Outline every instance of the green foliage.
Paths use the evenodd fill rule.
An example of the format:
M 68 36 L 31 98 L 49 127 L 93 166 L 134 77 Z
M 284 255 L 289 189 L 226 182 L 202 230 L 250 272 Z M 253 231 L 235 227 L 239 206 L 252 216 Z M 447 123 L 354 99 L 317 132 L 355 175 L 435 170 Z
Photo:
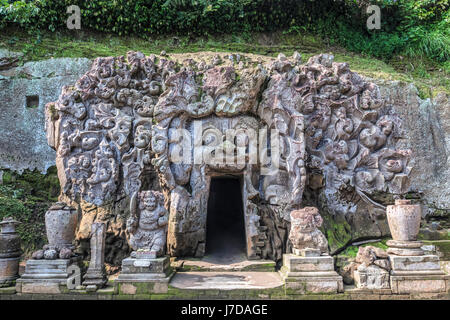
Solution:
M 0 187 L 0 220 L 7 216 L 11 216 L 21 222 L 17 229 L 22 241 L 22 248 L 26 255 L 40 247 L 45 243 L 45 231 L 44 216 L 51 203 L 57 201 L 57 197 L 59 193 L 59 183 L 56 172 L 56 167 L 51 167 L 45 175 L 35 171 L 26 170 L 22 175 L 6 170 L 3 173 L 3 183 Z
M 132 2 L 125 0 L 58 0 L 17 1 L 0 0 L 0 27 L 15 24 L 28 30 L 44 29 L 52 31 L 66 29 L 66 22 L 69 15 L 66 10 L 71 5 L 80 6 L 82 30 L 87 29 L 123 35 L 137 35 L 143 37 L 151 35 L 185 35 L 238 34 L 242 37 L 249 39 L 250 32 L 267 32 L 284 29 L 286 33 L 300 34 L 311 30 L 327 39 L 331 43 L 340 44 L 352 51 L 368 54 L 383 59 L 391 59 L 394 55 L 402 54 L 412 57 L 423 56 L 442 63 L 449 60 L 450 52 L 449 0 L 323 0 L 317 1 L 305 0 L 137 0 Z M 381 30 L 367 30 L 366 23 L 369 16 L 366 12 L 367 5 L 376 4 L 381 8 Z

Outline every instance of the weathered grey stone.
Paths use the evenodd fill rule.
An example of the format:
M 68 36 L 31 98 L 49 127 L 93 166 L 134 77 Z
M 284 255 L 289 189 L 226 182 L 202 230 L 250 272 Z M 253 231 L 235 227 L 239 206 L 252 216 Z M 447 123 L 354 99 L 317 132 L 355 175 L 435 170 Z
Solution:
M 289 272 L 297 272 L 320 271 L 334 271 L 334 266 L 333 257 L 329 256 L 311 257 L 303 257 L 295 255 L 289 254 L 285 254 L 283 257 L 283 266 L 286 267 Z
M 43 259 L 44 257 L 44 250 L 40 249 L 32 253 L 32 259 L 37 259 L 35 260 Z
M 417 240 L 418 232 L 419 234 L 420 223 L 422 215 L 421 206 L 416 204 L 412 204 L 410 200 L 395 200 L 395 205 L 391 205 L 387 206 L 387 215 L 389 226 L 393 240 L 396 241 L 413 241 Z
M 392 275 L 390 276 L 391 286 L 392 292 L 396 294 L 410 293 L 414 293 L 445 292 L 449 289 L 448 286 L 449 276 L 442 275 L 424 274 L 425 275 L 417 274 L 412 274 L 408 275 L 404 275 L 398 276 Z
M 68 279 L 73 274 L 70 270 L 71 266 L 76 266 L 80 269 L 81 258 L 73 258 L 71 259 L 41 260 L 27 260 L 24 274 L 16 281 L 19 285 L 16 288 L 18 292 L 27 293 L 61 293 L 61 287 L 66 287 Z
M 93 223 L 92 226 L 90 246 L 91 244 L 91 257 L 88 270 L 84 277 L 83 285 L 90 287 L 94 287 L 98 289 L 103 287 L 107 282 L 104 263 L 105 249 L 106 227 L 105 223 Z
M 167 292 L 169 282 L 174 273 L 172 271 L 170 267 L 170 261 L 168 257 L 162 257 L 158 258 L 152 259 L 139 258 L 141 259 L 129 258 L 122 260 L 122 270 L 115 282 L 118 287 L 120 293 L 129 294 L 135 294 L 137 289 L 136 283 L 146 283 L 145 292 L 139 292 L 142 293 L 163 293 Z
M 381 94 L 385 97 L 387 104 L 391 104 L 396 112 L 402 120 L 403 138 L 399 143 L 399 147 L 411 149 L 413 154 L 410 165 L 414 168 L 410 174 L 411 182 L 410 191 L 423 192 L 423 201 L 432 208 L 450 208 L 450 158 L 447 153 L 450 148 L 450 101 L 448 95 L 440 92 L 434 99 L 420 99 L 417 88 L 412 84 L 399 81 L 373 80 L 379 85 Z
M 390 283 L 389 272 L 375 265 L 370 265 L 366 268 L 362 263 L 354 273 L 355 284 L 357 288 L 364 289 L 385 289 L 390 288 Z
M 402 139 L 398 140 L 397 148 L 413 150 L 413 157 L 410 164 L 415 167 L 411 174 L 411 190 L 423 192 L 425 202 L 431 207 L 449 208 L 450 157 L 446 156 L 450 147 L 450 118 L 448 96 L 440 93 L 433 101 L 420 99 L 417 90 L 414 85 L 396 81 L 370 80 L 377 84 L 387 107 L 392 109 L 392 113 L 400 115 L 403 122 Z M 29 110 L 24 107 L 25 102 L 17 97 L 35 94 L 35 88 L 42 93 L 38 109 L 42 111 L 42 107 L 46 102 L 55 100 L 63 84 L 73 84 L 77 78 L 87 70 L 91 62 L 86 59 L 53 59 L 36 63 L 29 63 L 21 67 L 0 71 L 0 101 L 6 101 L 8 108 L 0 116 L 5 129 L 4 141 L 0 141 L 0 145 L 8 150 L 0 154 L 17 153 L 16 149 L 27 150 L 19 154 L 21 159 L 31 165 L 18 165 L 18 161 L 0 159 L 0 167 L 9 167 L 14 166 L 19 169 L 36 167 L 35 161 L 46 164 L 37 166 L 42 172 L 53 162 L 54 152 L 46 146 L 41 132 L 43 117 L 39 110 Z M 326 219 L 334 217 L 344 218 L 348 226 L 348 241 L 361 238 L 386 236 L 389 232 L 383 210 L 371 206 L 367 207 L 362 202 L 346 207 L 344 202 L 330 206 L 326 204 L 337 200 L 331 197 L 319 200 L 330 212 L 319 205 L 321 215 Z M 120 256 L 127 254 L 125 245 L 123 250 L 115 253 L 119 258 L 113 259 L 120 262 Z M 199 240 L 193 249 L 194 253 L 202 251 L 196 249 L 205 245 Z M 115 233 L 118 242 L 126 240 L 124 234 Z M 343 244 L 332 242 L 332 252 Z M 213 65 L 222 63 L 220 55 L 214 54 L 217 56 Z M 315 60 L 329 66 L 327 58 Z M 192 243 L 203 237 L 199 235 L 192 237 Z M 324 189 L 321 184 L 317 185 L 319 192 Z M 263 59 L 259 58 L 261 66 L 265 65 Z M 295 54 L 291 60 L 297 60 Z M 113 231 L 109 229 L 108 233 L 112 235 Z M 31 149 L 33 156 L 28 155 Z M 45 98 L 51 94 L 53 98 Z M 33 161 L 29 159 L 45 159 Z M 325 228 L 331 228 L 326 223 Z M 6 161 L 9 165 L 2 165 Z M 263 248 L 263 252 L 269 251 Z M 18 56 L 13 54 L 8 56 Z
M 69 259 L 71 258 L 73 254 L 72 250 L 66 247 L 63 247 L 59 252 L 59 258 L 62 259 Z
M 391 265 L 393 271 L 407 271 L 436 270 L 440 270 L 439 256 L 434 255 L 412 256 L 400 256 L 390 255 L 389 258 Z
M 49 260 L 53 260 L 58 258 L 58 251 L 54 249 L 48 249 L 44 251 L 44 259 Z
M 78 220 L 78 214 L 76 210 L 68 206 L 64 202 L 59 202 L 52 205 L 46 213 L 45 216 L 46 234 L 49 242 L 48 246 L 54 247 L 59 250 L 63 248 L 72 247 Z
M 131 215 L 127 222 L 127 228 L 130 233 L 130 244 L 133 249 L 138 251 L 133 254 L 138 258 L 155 258 L 164 254 L 164 250 L 166 242 L 166 232 L 168 220 L 168 214 L 167 210 L 164 206 L 164 197 L 162 193 L 154 191 L 142 191 L 134 193 L 131 203 Z M 140 211 L 141 212 L 137 212 L 138 202 Z
M 354 212 L 353 208 L 346 208 L 342 201 L 360 195 L 364 201 L 360 209 L 364 211 L 374 203 L 364 195 L 379 192 L 405 193 L 407 186 L 409 151 L 397 149 L 396 142 L 400 136 L 400 121 L 383 102 L 377 86 L 364 80 L 350 71 L 348 65 L 334 62 L 332 54 L 314 56 L 304 65 L 299 65 L 297 54 L 292 62 L 282 54 L 274 61 L 254 67 L 248 60 L 235 55 L 221 66 L 186 58 L 177 73 L 175 61 L 145 56 L 138 52 L 129 52 L 127 57 L 97 59 L 90 71 L 80 78 L 74 87 L 65 87 L 58 101 L 48 104 L 46 108 L 48 143 L 57 150 L 57 166 L 63 193 L 73 200 L 79 198 L 98 206 L 123 194 L 129 197 L 142 190 L 144 172 L 156 170 L 159 186 L 155 189 L 164 192 L 166 206 L 169 211 L 168 236 L 168 253 L 177 256 L 188 255 L 203 256 L 205 246 L 206 209 L 211 172 L 241 174 L 243 178 L 244 211 L 248 257 L 280 259 L 288 244 L 285 230 L 289 227 L 289 211 L 300 209 L 307 181 L 307 165 L 311 171 L 324 173 L 326 182 L 320 194 L 327 193 L 327 207 L 333 211 Z M 194 118 L 206 125 L 223 128 L 260 130 L 263 124 L 279 131 L 281 138 L 281 167 L 277 175 L 263 175 L 263 171 L 274 168 L 247 164 L 210 162 L 204 167 L 188 163 L 180 164 L 173 162 L 171 151 L 176 147 L 177 138 L 173 134 L 176 128 L 186 129 L 192 138 Z M 224 141 L 216 146 L 226 154 L 234 154 L 235 142 L 225 139 L 225 131 L 208 129 L 203 133 L 206 141 Z M 197 68 L 202 78 L 192 71 Z M 257 199 L 264 199 L 268 204 L 260 203 Z M 307 154 L 313 157 L 306 164 Z
M 321 227 L 323 221 L 316 207 L 306 207 L 299 210 L 295 210 L 290 213 L 291 221 L 291 227 L 289 235 L 289 239 L 296 250 L 303 250 L 314 249 L 307 252 L 313 252 L 318 249 L 320 253 L 328 253 L 328 244 L 327 240 L 323 234 L 318 228 Z
M 289 254 L 283 254 L 283 265 L 280 271 L 280 274 L 285 283 L 286 293 L 296 294 L 315 293 L 332 293 L 343 292 L 343 278 L 334 271 L 334 264 L 333 257 L 329 256 L 311 257 L 306 257 Z
M 42 172 L 46 172 L 47 168 L 55 164 L 55 153 L 46 143 L 44 112 L 45 103 L 56 100 L 63 86 L 72 84 L 83 74 L 88 70 L 92 62 L 87 59 L 60 58 L 34 62 L 29 62 L 20 67 L 7 66 L 7 70 L 0 68 L 0 115 L 0 121 L 2 125 L 0 129 L 0 168 L 6 168 L 21 172 L 25 169 L 37 169 Z M 31 105 L 27 108 L 27 97 L 37 96 L 39 100 L 38 105 Z M 0 62 L 4 55 L 0 54 Z
M 19 275 L 19 266 L 21 251 L 21 246 L 20 237 L 16 230 L 16 226 L 21 223 L 10 217 L 5 217 L 0 223 L 1 230 L 0 235 L 0 287 L 10 285 Z

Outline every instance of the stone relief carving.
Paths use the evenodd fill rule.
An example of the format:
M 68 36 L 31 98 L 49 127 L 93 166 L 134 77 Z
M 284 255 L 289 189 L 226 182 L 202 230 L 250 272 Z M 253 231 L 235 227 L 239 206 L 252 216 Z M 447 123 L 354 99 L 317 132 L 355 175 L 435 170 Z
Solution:
M 312 57 L 306 64 L 301 64 L 301 58 L 297 53 L 291 60 L 281 54 L 274 61 L 263 65 L 241 58 L 239 64 L 234 59 L 215 57 L 211 62 L 187 60 L 180 64 L 166 58 L 148 57 L 138 52 L 129 52 L 126 57 L 97 58 L 90 71 L 78 80 L 74 87 L 64 87 L 59 100 L 46 106 L 49 145 L 57 150 L 57 167 L 63 194 L 71 199 L 101 206 L 127 197 L 131 198 L 146 188 L 151 171 L 157 176 L 157 190 L 168 214 L 167 250 L 170 255 L 204 255 L 207 203 L 211 176 L 219 174 L 234 174 L 242 177 L 245 186 L 243 194 L 248 256 L 278 259 L 289 246 L 288 237 L 291 211 L 304 207 L 305 188 L 317 185 L 316 177 L 323 176 L 319 186 L 328 209 L 334 212 L 355 212 L 360 200 L 368 206 L 379 206 L 370 196 L 378 192 L 401 194 L 407 192 L 410 151 L 395 149 L 396 142 L 402 138 L 401 121 L 384 102 L 376 85 L 366 81 L 350 70 L 348 64 L 333 62 L 333 56 L 325 54 Z M 235 155 L 240 144 L 246 147 L 245 164 L 195 163 L 195 153 L 182 155 L 191 162 L 174 164 L 172 155 L 188 137 L 188 145 L 218 146 L 223 154 Z M 255 163 L 248 163 L 250 143 L 245 137 L 227 141 L 227 128 L 255 129 L 259 135 L 266 130 L 265 139 L 258 140 L 258 146 L 266 146 L 270 153 L 279 155 L 279 159 L 264 156 Z M 270 129 L 276 129 L 280 137 L 279 151 L 273 148 Z M 203 125 L 201 135 L 193 135 L 197 121 Z M 179 135 L 177 129 L 185 129 L 185 139 Z M 153 209 L 141 209 L 152 216 Z
M 133 194 L 131 202 L 131 214 L 127 222 L 127 228 L 130 234 L 130 246 L 136 251 L 143 251 L 152 256 L 157 257 L 163 255 L 166 242 L 166 232 L 168 220 L 167 211 L 164 206 L 164 199 L 162 193 L 149 190 Z M 139 207 L 139 214 L 137 211 Z
M 323 220 L 319 213 L 317 208 L 313 207 L 306 207 L 300 210 L 295 210 L 291 212 L 291 227 L 289 236 L 289 240 L 292 242 L 294 249 L 298 251 L 306 249 L 318 249 L 321 254 L 328 254 L 328 243 L 324 235 L 318 228 L 321 227 Z

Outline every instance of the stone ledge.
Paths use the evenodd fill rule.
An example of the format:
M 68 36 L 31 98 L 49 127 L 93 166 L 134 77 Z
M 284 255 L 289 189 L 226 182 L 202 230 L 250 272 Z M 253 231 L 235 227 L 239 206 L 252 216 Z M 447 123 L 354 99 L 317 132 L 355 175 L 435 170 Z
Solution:
M 175 291 L 171 288 L 167 294 L 134 294 L 136 295 L 102 293 L 86 294 L 69 293 L 59 294 L 22 294 L 20 293 L 0 295 L 0 300 L 80 300 L 181 300 L 203 299 L 224 300 L 242 300 L 246 299 L 259 300 L 264 300 L 268 299 L 273 300 L 422 300 L 426 299 L 435 300 L 450 300 L 450 293 L 424 293 L 402 294 L 388 294 L 384 292 L 370 292 L 367 290 L 347 290 L 343 293 L 336 293 L 308 294 L 300 295 L 298 294 L 286 295 L 274 290 L 270 292 L 263 290 L 236 290 L 236 292 L 224 291 L 217 291 L 209 292 L 210 290 L 190 292 L 189 290 L 177 290 Z

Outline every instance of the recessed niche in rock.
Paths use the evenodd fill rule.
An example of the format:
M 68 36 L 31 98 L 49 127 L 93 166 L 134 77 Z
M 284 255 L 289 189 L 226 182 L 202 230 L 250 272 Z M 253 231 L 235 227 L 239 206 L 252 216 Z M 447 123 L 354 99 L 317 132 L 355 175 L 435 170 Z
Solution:
M 96 58 L 91 69 L 72 86 L 64 87 L 58 101 L 46 105 L 47 133 L 48 142 L 57 152 L 56 162 L 62 191 L 61 199 L 79 208 L 83 215 L 77 236 L 78 240 L 87 239 L 93 220 L 107 222 L 106 261 L 116 261 L 115 257 L 128 255 L 130 251 L 125 223 L 130 214 L 129 204 L 133 193 L 150 190 L 162 192 L 168 215 L 166 253 L 171 256 L 204 256 L 207 242 L 208 201 L 211 179 L 219 174 L 240 176 L 244 222 L 246 253 L 248 258 L 280 260 L 283 253 L 290 252 L 290 213 L 306 206 L 316 206 L 324 220 L 322 227 L 332 252 L 352 239 L 365 239 L 367 234 L 385 234 L 389 232 L 384 216 L 385 207 L 376 200 L 382 195 L 399 196 L 408 191 L 410 151 L 397 148 L 398 142 L 404 137 L 400 119 L 391 105 L 385 102 L 377 85 L 367 81 L 351 71 L 348 64 L 334 62 L 332 55 L 324 54 L 312 57 L 303 65 L 298 54 L 289 59 L 281 54 L 265 65 L 242 55 L 239 63 L 225 55 L 199 61 L 191 59 L 177 62 L 164 57 L 148 56 L 138 52 L 129 52 L 126 57 Z M 356 230 L 345 228 L 350 224 L 363 227 Z
M 26 107 L 29 108 L 38 108 L 39 104 L 39 96 L 37 95 L 33 95 L 29 96 L 26 96 Z
M 206 254 L 209 256 L 238 256 L 246 255 L 246 245 L 244 221 L 244 215 L 242 201 L 241 184 L 239 178 L 229 178 L 220 177 L 211 179 L 208 203 L 206 235 Z

